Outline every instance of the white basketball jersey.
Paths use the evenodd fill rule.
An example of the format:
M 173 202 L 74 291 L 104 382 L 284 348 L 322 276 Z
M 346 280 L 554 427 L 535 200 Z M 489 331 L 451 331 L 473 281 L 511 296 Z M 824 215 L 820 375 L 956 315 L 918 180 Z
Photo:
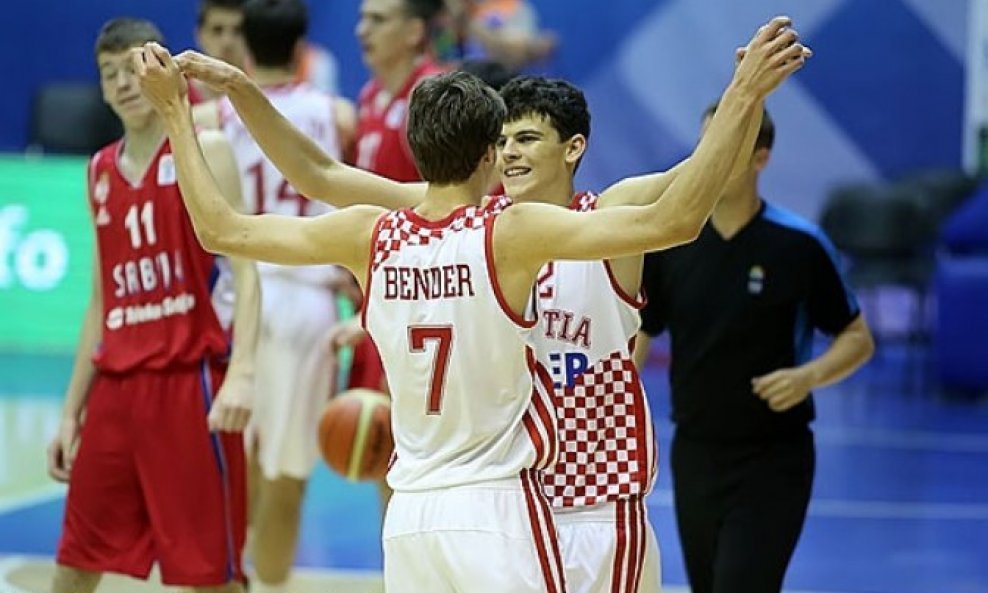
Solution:
M 545 265 L 538 278 L 535 295 L 540 324 L 529 336 L 540 364 L 546 368 L 554 387 L 560 451 L 556 462 L 544 471 L 544 489 L 554 508 L 582 507 L 648 493 L 654 482 L 657 459 L 651 415 L 641 382 L 630 352 L 630 346 L 640 326 L 639 308 L 645 303 L 624 293 L 613 277 L 608 264 L 600 261 L 556 261 Z M 597 196 L 588 193 L 575 196 L 571 208 L 581 212 L 595 208 Z
M 392 392 L 392 423 L 397 454 L 387 480 L 395 491 L 419 491 L 515 477 L 524 469 L 546 467 L 556 452 L 550 385 L 533 386 L 532 375 L 533 355 L 526 348 L 525 337 L 534 323 L 517 317 L 504 306 L 493 272 L 491 241 L 493 222 L 508 202 L 502 200 L 493 207 L 470 206 L 457 209 L 442 221 L 430 222 L 408 209 L 383 214 L 375 229 L 363 321 L 381 355 Z
M 242 194 L 246 210 L 251 213 L 266 213 L 293 216 L 318 216 L 334 209 L 323 202 L 309 200 L 296 191 L 264 154 L 238 116 L 227 98 L 223 98 L 219 104 L 221 126 L 233 149 L 238 165 L 242 182 Z M 264 92 L 274 107 L 292 123 L 334 158 L 340 158 L 340 148 L 337 136 L 333 97 L 304 83 L 292 83 L 264 88 Z M 282 266 L 258 261 L 258 271 L 264 276 L 274 274 L 310 284 L 326 284 L 337 272 L 335 266 Z

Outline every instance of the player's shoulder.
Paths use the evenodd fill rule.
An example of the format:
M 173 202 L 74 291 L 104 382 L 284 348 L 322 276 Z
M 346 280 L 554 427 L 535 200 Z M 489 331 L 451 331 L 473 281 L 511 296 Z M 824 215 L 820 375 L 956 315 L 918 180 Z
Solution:
M 790 210 L 763 200 L 762 219 L 778 240 L 783 241 L 791 248 L 800 247 L 811 250 L 821 250 L 829 254 L 836 252 L 836 248 L 821 227 L 804 217 Z

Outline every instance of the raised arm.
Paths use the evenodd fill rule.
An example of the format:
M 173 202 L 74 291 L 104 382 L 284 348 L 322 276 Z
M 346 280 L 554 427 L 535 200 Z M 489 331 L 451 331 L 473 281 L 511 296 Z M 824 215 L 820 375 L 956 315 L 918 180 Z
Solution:
M 598 198 L 598 208 L 626 205 L 647 205 L 661 198 L 689 161 L 687 157 L 668 170 L 626 178 L 608 187 Z M 739 177 L 747 170 L 752 154 L 741 151 L 736 154 L 729 177 L 729 181 Z M 762 122 L 763 111 L 750 120 L 741 146 L 754 145 Z M 738 48 L 735 53 L 735 67 L 739 66 L 747 52 L 747 48 Z M 762 111 L 765 103 L 762 102 Z
M 349 166 L 334 159 L 279 112 L 274 107 L 256 84 L 241 70 L 220 60 L 187 50 L 173 60 L 187 76 L 196 78 L 226 94 L 246 127 L 265 154 L 297 191 L 309 198 L 326 202 L 339 208 L 356 204 L 372 204 L 391 209 L 416 206 L 424 195 L 424 186 L 417 184 L 401 184 Z
M 723 191 L 739 154 L 750 155 L 754 141 L 750 128 L 761 115 L 763 99 L 792 73 L 799 69 L 810 54 L 799 42 L 788 18 L 778 17 L 760 29 L 746 48 L 746 52 L 722 98 L 721 104 L 692 155 L 673 179 L 662 198 L 643 206 L 624 206 L 600 209 L 591 213 L 577 213 L 544 204 L 527 203 L 513 206 L 498 219 L 494 241 L 494 251 L 499 281 L 513 307 L 523 299 L 537 271 L 545 262 L 560 259 L 588 260 L 607 259 L 667 248 L 695 239 Z
M 208 422 L 210 429 L 226 431 L 242 431 L 250 418 L 254 388 L 254 367 L 257 339 L 260 329 L 260 286 L 257 268 L 253 261 L 240 257 L 230 257 L 230 263 L 233 276 L 235 297 L 233 316 L 233 333 L 231 357 L 228 370 L 221 387 L 209 411 Z M 202 137 L 202 153 L 221 196 L 238 212 L 243 211 L 240 177 L 232 151 L 224 136 L 217 132 L 203 132 Z
M 223 196 L 205 160 L 193 128 L 184 78 L 166 50 L 157 44 L 149 44 L 134 54 L 134 67 L 140 79 L 142 90 L 160 116 L 170 140 L 183 199 L 190 214 L 199 240 L 207 250 L 229 255 L 289 265 L 334 263 L 347 267 L 360 278 L 364 276 L 369 256 L 369 243 L 374 221 L 384 211 L 373 207 L 355 207 L 319 217 L 288 217 L 269 215 L 248 215 L 238 212 Z M 202 141 L 212 152 L 221 140 L 217 132 L 203 132 Z

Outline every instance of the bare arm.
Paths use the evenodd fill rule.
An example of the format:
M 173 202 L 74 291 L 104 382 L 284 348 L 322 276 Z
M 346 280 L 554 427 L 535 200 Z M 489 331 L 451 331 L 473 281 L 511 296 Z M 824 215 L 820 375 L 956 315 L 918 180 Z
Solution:
M 333 105 L 337 136 L 340 148 L 341 155 L 345 157 L 350 153 L 356 140 L 357 128 L 357 114 L 354 105 L 346 99 L 342 98 L 335 98 Z
M 102 294 L 100 268 L 98 253 L 94 253 L 92 263 L 92 285 L 89 303 L 83 314 L 80 336 L 75 356 L 73 367 L 66 392 L 58 434 L 54 437 L 47 450 L 48 472 L 53 479 L 63 482 L 68 481 L 74 459 L 85 406 L 92 381 L 96 373 L 92 358 L 102 337 Z
M 663 197 L 644 206 L 617 206 L 588 213 L 576 213 L 546 204 L 526 203 L 514 206 L 498 219 L 499 236 L 495 237 L 497 251 L 504 244 L 504 249 L 537 270 L 544 262 L 556 259 L 593 260 L 633 255 L 674 246 L 694 239 L 723 190 L 736 153 L 751 148 L 742 146 L 747 126 L 756 113 L 760 101 L 753 92 L 733 83 L 724 94 L 724 101 L 692 156 L 669 186 Z
M 297 128 L 274 107 L 256 84 L 237 68 L 194 52 L 185 52 L 175 59 L 185 74 L 198 78 L 211 85 L 219 87 L 226 93 L 241 119 L 265 154 L 297 191 L 310 198 L 326 202 L 337 207 L 369 203 L 372 199 L 374 204 L 390 209 L 416 206 L 424 195 L 424 187 L 417 185 L 407 186 L 346 165 L 336 160 Z
M 101 268 L 97 253 L 93 253 L 92 275 L 93 276 L 89 303 L 83 315 L 79 341 L 63 407 L 63 419 L 79 419 L 85 406 L 89 388 L 96 371 L 92 358 L 102 338 L 102 291 L 100 279 Z
M 651 337 L 643 331 L 639 331 L 635 340 L 635 345 L 633 354 L 633 358 L 636 366 L 639 371 L 643 369 L 648 357 L 651 341 Z
M 249 419 L 252 402 L 256 348 L 260 325 L 260 286 L 256 265 L 251 261 L 238 257 L 231 257 L 230 262 L 234 280 L 235 301 L 234 305 L 232 350 L 229 368 L 209 417 L 210 428 L 219 430 L 238 431 L 243 429 Z M 238 169 L 230 146 L 220 132 L 203 132 L 202 151 L 220 195 L 237 211 L 243 211 L 241 187 Z
M 798 41 L 794 31 L 783 31 L 789 24 L 789 19 L 777 18 L 759 30 L 748 46 L 747 52 L 698 146 L 660 199 L 643 206 L 625 206 L 601 209 L 590 213 L 576 213 L 546 204 L 526 203 L 509 208 L 495 223 L 494 254 L 500 282 L 510 305 L 517 311 L 521 311 L 527 298 L 526 293 L 537 272 L 545 262 L 558 259 L 587 260 L 607 259 L 667 248 L 693 240 L 698 234 L 724 189 L 739 153 L 751 154 L 754 140 L 748 132 L 755 118 L 760 117 L 764 97 L 801 66 L 809 53 Z
M 752 379 L 753 391 L 768 404 L 771 409 L 779 412 L 787 410 L 803 401 L 813 389 L 833 384 L 845 378 L 863 365 L 874 353 L 874 339 L 862 315 L 860 315 L 837 335 L 822 355 L 798 367 L 777 370 L 766 375 Z

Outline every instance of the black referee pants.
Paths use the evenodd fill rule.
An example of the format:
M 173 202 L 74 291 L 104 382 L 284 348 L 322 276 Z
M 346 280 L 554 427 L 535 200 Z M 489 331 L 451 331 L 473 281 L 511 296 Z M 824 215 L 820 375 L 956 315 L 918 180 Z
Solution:
M 786 570 L 802 529 L 811 492 L 815 465 L 815 451 L 812 433 L 808 430 L 804 433 L 767 442 L 720 442 L 690 438 L 677 431 L 672 443 L 671 458 L 676 516 L 688 577 L 693 593 L 780 593 Z

